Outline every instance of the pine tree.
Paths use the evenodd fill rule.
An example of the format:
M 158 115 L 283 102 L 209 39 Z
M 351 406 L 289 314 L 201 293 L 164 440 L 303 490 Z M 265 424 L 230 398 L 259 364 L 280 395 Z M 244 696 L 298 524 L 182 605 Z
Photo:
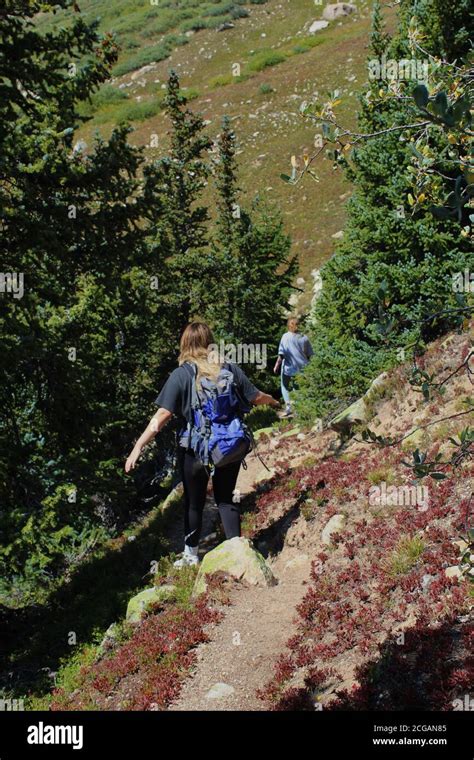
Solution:
M 421 327 L 422 322 L 428 315 L 457 304 L 452 288 L 452 273 L 465 270 L 470 254 L 470 245 L 457 221 L 436 219 L 429 207 L 421 207 L 413 214 L 410 205 L 412 152 L 409 146 L 410 139 L 399 131 L 382 134 L 359 143 L 346 164 L 347 175 L 354 185 L 344 239 L 333 256 L 322 268 L 323 291 L 315 306 L 313 315 L 315 355 L 301 381 L 299 413 L 311 420 L 363 393 L 377 373 L 397 362 L 405 349 L 421 336 L 425 340 L 432 339 L 454 325 L 450 318 L 441 318 L 436 323 Z M 373 90 L 388 90 L 388 83 L 378 79 L 361 98 L 358 132 L 369 134 L 410 122 L 414 118 L 409 106 L 410 98 L 372 98 Z M 422 4 L 426 26 L 426 35 L 441 39 L 443 26 L 449 29 L 445 39 L 461 39 L 452 28 L 452 22 L 440 11 L 437 3 L 427 0 Z M 403 17 L 399 33 L 387 49 L 387 58 L 398 59 L 409 51 L 407 18 L 414 15 L 415 3 L 403 3 Z M 445 145 L 441 137 L 436 149 L 440 151 Z
M 198 297 L 195 293 L 200 276 L 202 251 L 207 242 L 208 209 L 201 203 L 201 194 L 206 185 L 210 169 L 207 155 L 212 145 L 210 138 L 204 134 L 204 124 L 202 118 L 187 108 L 187 99 L 180 89 L 178 74 L 172 70 L 168 81 L 165 108 L 171 123 L 171 145 L 169 155 L 160 159 L 147 171 L 148 181 L 153 187 L 152 194 L 162 210 L 154 234 L 166 251 L 174 271 L 173 280 L 179 286 L 182 305 L 182 325 L 186 324 L 192 312 L 196 310 Z
M 216 169 L 217 209 L 216 233 L 213 248 L 216 271 L 220 273 L 214 297 L 208 299 L 206 310 L 216 328 L 218 335 L 227 342 L 265 344 L 270 354 L 275 353 L 282 328 L 284 312 L 289 308 L 289 296 L 293 290 L 292 281 L 297 271 L 297 257 L 291 257 L 291 241 L 284 231 L 280 212 L 262 199 L 256 198 L 249 211 L 242 208 L 239 202 L 239 193 L 235 155 L 236 136 L 230 126 L 229 120 L 224 118 L 218 141 L 219 154 Z M 248 371 L 256 379 L 265 377 L 265 372 L 249 366 Z
M 228 117 L 224 117 L 218 143 L 219 156 L 218 161 L 218 171 L 216 177 L 217 199 L 217 207 L 218 211 L 217 224 L 218 233 L 217 238 L 223 249 L 230 252 L 234 249 L 238 237 L 239 221 L 241 217 L 240 208 L 237 202 L 240 189 L 237 185 L 237 168 L 235 156 L 235 146 L 236 136 L 230 126 L 230 121 Z
M 370 48 L 376 58 L 381 58 L 387 48 L 389 37 L 384 30 L 385 26 L 381 7 L 380 0 L 374 0 L 372 14 L 372 23 L 370 37 Z
M 28 2 L 0 14 L 0 68 L 1 74 L 0 131 L 0 225 L 6 272 L 24 278 L 24 293 L 18 298 L 4 288 L 0 294 L 1 349 L 0 354 L 0 575 L 5 581 L 17 575 L 17 585 L 46 583 L 64 568 L 65 557 L 80 552 L 95 531 L 105 532 L 119 525 L 136 503 L 132 480 L 123 478 L 123 458 L 134 434 L 148 414 L 161 369 L 175 339 L 175 319 L 150 286 L 151 277 L 166 267 L 158 244 L 150 252 L 146 239 L 145 210 L 139 175 L 143 160 L 141 151 L 127 144 L 128 128 L 118 127 L 108 141 L 99 139 L 87 151 L 74 146 L 74 133 L 79 121 L 76 106 L 110 76 L 110 68 L 117 56 L 112 39 L 102 37 L 78 15 L 68 27 L 43 36 L 34 23 L 34 15 L 47 7 L 41 2 Z M 55 5 L 68 6 L 70 0 L 62 0 Z

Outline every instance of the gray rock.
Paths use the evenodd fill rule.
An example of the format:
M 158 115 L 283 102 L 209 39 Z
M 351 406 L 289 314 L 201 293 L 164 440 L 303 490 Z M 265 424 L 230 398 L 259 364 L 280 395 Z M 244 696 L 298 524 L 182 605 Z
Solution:
M 323 18 L 329 21 L 334 20 L 342 16 L 349 15 L 357 10 L 355 5 L 348 3 L 341 2 L 337 3 L 332 3 L 325 6 L 323 12 Z
M 108 628 L 105 633 L 102 641 L 99 646 L 98 652 L 99 658 L 107 651 L 113 647 L 116 642 L 119 630 L 118 623 L 114 622 Z
M 461 578 L 462 576 L 462 572 L 459 566 L 452 566 L 445 569 L 445 576 L 448 578 Z
M 206 699 L 220 699 L 225 698 L 231 696 L 235 693 L 235 689 L 231 686 L 227 684 L 222 682 L 218 682 L 212 686 L 210 690 L 206 694 Z
M 332 539 L 333 534 L 341 532 L 345 524 L 347 519 L 344 514 L 334 514 L 329 520 L 323 530 L 321 536 L 322 543 L 327 546 L 331 545 Z
M 341 433 L 347 433 L 356 424 L 368 422 L 368 410 L 363 397 L 362 397 L 338 414 L 330 423 L 330 428 L 335 431 Z
M 313 34 L 328 27 L 329 25 L 328 21 L 322 20 L 318 20 L 313 22 L 309 28 L 309 34 Z
M 270 586 L 275 584 L 276 580 L 270 568 L 265 561 L 264 557 L 254 548 L 249 539 L 242 537 L 236 537 L 225 541 L 204 556 L 193 590 L 193 596 L 197 596 L 206 591 L 207 587 L 206 575 L 211 575 L 220 571 L 228 574 L 237 580 L 246 582 L 254 586 Z
M 332 419 L 329 426 L 332 430 L 341 433 L 348 433 L 355 424 L 367 424 L 370 416 L 369 403 L 373 399 L 374 390 L 381 388 L 387 379 L 388 375 L 385 371 L 373 380 L 368 390 L 363 396 L 341 412 Z
M 156 586 L 142 591 L 130 599 L 127 606 L 126 619 L 130 622 L 139 622 L 144 613 L 150 609 L 153 605 L 173 598 L 176 590 L 175 585 L 167 584 L 168 585 Z

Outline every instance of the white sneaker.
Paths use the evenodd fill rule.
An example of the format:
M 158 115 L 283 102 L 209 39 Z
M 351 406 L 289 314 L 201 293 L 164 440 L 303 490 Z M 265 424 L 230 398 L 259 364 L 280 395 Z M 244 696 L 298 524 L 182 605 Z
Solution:
M 177 560 L 173 563 L 175 567 L 181 567 L 197 565 L 200 562 L 198 554 L 198 546 L 192 547 L 185 545 L 183 554 L 181 558 Z

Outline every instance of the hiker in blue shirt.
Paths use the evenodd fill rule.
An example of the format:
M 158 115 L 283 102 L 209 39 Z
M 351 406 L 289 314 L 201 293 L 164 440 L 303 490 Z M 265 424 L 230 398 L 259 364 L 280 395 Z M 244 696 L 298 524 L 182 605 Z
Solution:
M 292 413 L 290 398 L 290 389 L 294 387 L 296 374 L 303 369 L 308 363 L 310 358 L 313 354 L 313 350 L 310 342 L 307 336 L 303 335 L 298 332 L 299 325 L 298 318 L 290 317 L 287 323 L 288 330 L 281 338 L 278 351 L 278 357 L 274 369 L 275 374 L 281 369 L 281 390 L 285 405 L 285 411 L 282 417 L 289 417 Z

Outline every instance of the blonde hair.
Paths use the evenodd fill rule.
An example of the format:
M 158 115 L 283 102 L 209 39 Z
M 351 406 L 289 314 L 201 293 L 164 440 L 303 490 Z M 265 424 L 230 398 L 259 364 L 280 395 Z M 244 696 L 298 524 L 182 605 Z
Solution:
M 296 317 L 290 317 L 287 321 L 287 326 L 289 331 L 292 332 L 296 332 L 298 331 L 299 323 L 299 319 Z
M 183 333 L 180 340 L 180 351 L 178 362 L 180 366 L 186 362 L 191 362 L 195 364 L 197 368 L 197 384 L 200 385 L 202 376 L 216 381 L 222 365 L 210 357 L 209 346 L 215 344 L 213 334 L 209 326 L 203 322 L 193 322 L 188 324 Z

